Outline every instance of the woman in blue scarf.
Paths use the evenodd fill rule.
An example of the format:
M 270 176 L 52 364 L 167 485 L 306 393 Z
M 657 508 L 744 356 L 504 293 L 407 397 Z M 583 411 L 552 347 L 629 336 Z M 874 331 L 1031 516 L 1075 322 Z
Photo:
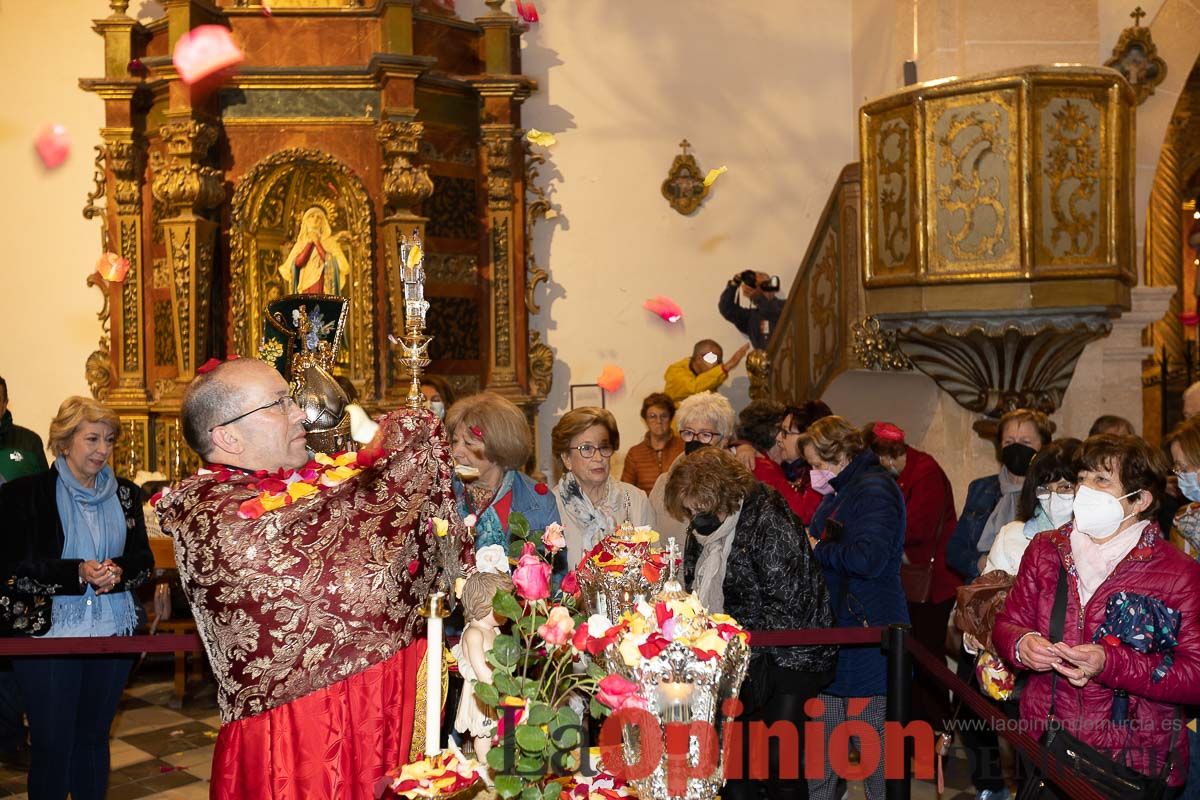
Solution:
M 474 515 L 475 550 L 492 545 L 501 545 L 506 553 L 511 540 L 509 520 L 513 513 L 523 514 L 532 530 L 543 530 L 549 525 L 560 521 L 555 499 L 548 486 L 520 473 L 532 451 L 532 434 L 524 414 L 510 401 L 497 394 L 486 392 L 462 398 L 448 409 L 445 423 L 458 473 L 453 485 L 461 516 L 465 519 Z
M 130 592 L 150 576 L 153 565 L 137 486 L 116 476 L 108 462 L 121 429 L 118 415 L 90 398 L 72 397 L 64 401 L 50 427 L 49 450 L 57 456 L 49 471 L 15 480 L 0 487 L 0 515 L 9 525 L 0 543 L 0 630 L 8 635 L 75 637 L 130 635 L 137 624 L 137 605 Z M 132 656 L 32 657 L 14 659 L 14 669 L 26 699 L 32 743 L 28 788 L 31 798 L 99 800 L 105 796 L 109 770 L 109 732 L 132 662 Z

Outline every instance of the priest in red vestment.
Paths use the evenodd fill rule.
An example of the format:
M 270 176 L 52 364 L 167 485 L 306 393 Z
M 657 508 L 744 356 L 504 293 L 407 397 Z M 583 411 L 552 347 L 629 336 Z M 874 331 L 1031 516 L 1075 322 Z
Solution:
M 296 800 L 373 798 L 375 786 L 388 768 L 409 761 L 423 718 L 417 720 L 417 673 L 426 647 L 418 609 L 432 591 L 447 590 L 473 560 L 470 534 L 456 517 L 448 445 L 440 422 L 430 413 L 402 411 L 384 417 L 379 436 L 354 464 L 310 463 L 301 422 L 304 415 L 291 400 L 286 381 L 264 362 L 248 358 L 226 362 L 190 384 L 181 413 L 185 438 L 210 466 L 163 497 L 156 506 L 164 530 L 173 535 L 181 578 L 217 682 L 222 723 L 212 763 L 211 797 L 221 800 Z

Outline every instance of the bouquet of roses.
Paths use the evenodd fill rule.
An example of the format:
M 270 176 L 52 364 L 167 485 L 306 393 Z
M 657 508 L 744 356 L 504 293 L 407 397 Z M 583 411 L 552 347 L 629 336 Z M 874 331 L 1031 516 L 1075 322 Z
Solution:
M 527 800 L 557 800 L 564 791 L 572 792 L 586 751 L 583 746 L 587 730 L 580 711 L 588 708 L 594 716 L 603 717 L 613 709 L 623 707 L 636 692 L 636 686 L 620 676 L 610 675 L 597 664 L 581 657 L 588 649 L 584 619 L 576 606 L 574 573 L 568 574 L 552 599 L 551 562 L 566 544 L 560 525 L 551 525 L 543 532 L 531 531 L 526 519 L 514 512 L 510 518 L 513 593 L 498 591 L 492 601 L 496 614 L 512 621 L 512 633 L 498 635 L 487 658 L 493 670 L 492 683 L 475 682 L 474 695 L 483 705 L 495 709 L 498 718 L 497 743 L 486 756 L 499 797 Z M 585 632 L 582 642 L 577 632 L 581 626 Z

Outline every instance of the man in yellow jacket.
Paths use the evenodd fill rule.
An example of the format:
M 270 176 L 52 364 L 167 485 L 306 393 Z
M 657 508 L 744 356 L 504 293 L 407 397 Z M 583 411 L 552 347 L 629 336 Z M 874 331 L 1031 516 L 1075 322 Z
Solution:
M 744 345 L 736 351 L 728 362 L 722 363 L 723 350 L 717 342 L 707 339 L 696 343 L 690 358 L 686 357 L 669 365 L 664 375 L 665 383 L 664 391 L 673 401 L 678 402 L 694 394 L 714 390 L 724 382 L 728 375 L 741 361 L 749 350 L 749 344 Z

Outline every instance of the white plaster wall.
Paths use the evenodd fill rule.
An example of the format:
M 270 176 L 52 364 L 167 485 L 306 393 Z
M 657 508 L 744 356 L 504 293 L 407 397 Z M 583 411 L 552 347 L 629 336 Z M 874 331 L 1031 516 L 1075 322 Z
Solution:
M 100 222 L 83 220 L 81 210 L 90 187 L 94 152 L 103 118 L 101 102 L 77 88 L 78 77 L 103 74 L 103 41 L 91 31 L 90 19 L 111 13 L 104 0 L 9 0 L 0 7 L 0 73 L 9 76 L 0 110 L 0 169 L 6 188 L 0 195 L 0 226 L 6 250 L 0 269 L 0 375 L 7 379 L 15 420 L 45 436 L 59 403 L 69 394 L 88 394 L 83 368 L 87 355 L 95 349 L 100 332 L 95 316 L 101 305 L 100 292 L 84 285 L 100 254 Z M 50 122 L 66 125 L 74 143 L 70 159 L 56 171 L 46 172 L 32 149 L 37 129 Z
M 838 172 L 857 157 L 850 55 L 850 4 L 788 0 L 695 3 L 574 0 L 567 3 L 540 3 L 542 22 L 525 37 L 524 70 L 539 81 L 540 91 L 525 104 L 524 125 L 555 132 L 559 142 L 549 153 L 556 174 L 553 199 L 562 216 L 538 227 L 534 252 L 551 273 L 551 299 L 536 324 L 556 354 L 553 392 L 542 408 L 539 423 L 542 469 L 550 472 L 549 429 L 569 406 L 568 385 L 593 382 L 607 362 L 625 369 L 627 386 L 608 399 L 628 447 L 645 431 L 638 415 L 643 396 L 662 389 L 665 365 L 688 354 L 696 339 L 714 337 L 729 354 L 745 339 L 716 313 L 716 299 L 731 273 L 750 267 L 781 275 L 786 292 Z M 685 136 L 703 169 L 728 166 L 702 208 L 689 218 L 678 215 L 662 198 L 659 187 Z M 668 326 L 641 308 L 642 301 L 659 293 L 673 297 L 684 309 L 684 321 Z M 748 384 L 743 366 L 723 388 L 737 408 L 746 402 Z M 481 2 L 456 4 L 465 18 L 483 9 Z

